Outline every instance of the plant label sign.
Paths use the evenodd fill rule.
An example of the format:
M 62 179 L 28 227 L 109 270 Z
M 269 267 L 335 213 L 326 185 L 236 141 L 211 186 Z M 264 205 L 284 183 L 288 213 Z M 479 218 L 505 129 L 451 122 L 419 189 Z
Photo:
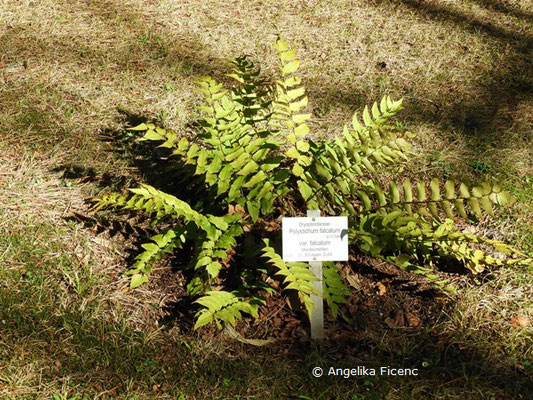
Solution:
M 282 244 L 283 260 L 288 262 L 297 261 L 303 262 L 326 261 L 348 261 L 348 220 L 346 216 L 338 216 L 334 217 L 292 217 L 282 218 Z

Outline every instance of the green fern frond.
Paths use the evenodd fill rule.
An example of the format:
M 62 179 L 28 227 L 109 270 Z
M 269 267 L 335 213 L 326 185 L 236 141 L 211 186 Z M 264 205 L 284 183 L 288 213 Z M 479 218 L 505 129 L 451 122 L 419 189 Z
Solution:
M 429 192 L 424 181 L 417 182 L 415 188 L 409 179 L 405 180 L 401 185 L 391 182 L 387 191 L 382 188 L 378 183 L 371 180 L 364 183 L 362 189 L 357 193 L 361 200 L 361 208 L 363 212 L 373 212 L 381 208 L 387 208 L 393 210 L 403 209 L 411 213 L 414 209 L 418 213 L 431 219 L 440 220 L 442 214 L 452 219 L 456 216 L 467 217 L 467 210 L 478 217 L 482 216 L 484 211 L 490 215 L 494 214 L 492 205 L 505 206 L 511 204 L 514 200 L 508 192 L 502 190 L 501 185 L 497 183 L 492 184 L 484 182 L 472 187 L 463 182 L 458 185 L 452 180 L 448 180 L 442 185 L 436 177 L 430 181 Z
M 280 64 L 281 79 L 276 81 L 276 90 L 273 102 L 273 113 L 269 124 L 280 129 L 280 132 L 288 132 L 284 135 L 293 145 L 286 154 L 290 157 L 297 159 L 297 163 L 305 162 L 305 154 L 310 147 L 304 139 L 310 131 L 310 129 L 306 122 L 311 118 L 311 114 L 303 112 L 304 108 L 308 105 L 308 98 L 305 94 L 305 87 L 301 84 L 302 80 L 296 73 L 300 65 L 300 61 L 297 57 L 296 51 L 290 47 L 288 43 L 279 37 L 274 45 L 276 50 Z
M 387 121 L 397 113 L 401 107 L 401 101 L 394 102 L 389 98 L 385 97 L 381 103 L 383 112 L 379 110 L 375 102 L 372 108 L 374 117 L 371 117 L 367 106 L 363 112 L 364 124 L 360 124 L 355 113 L 352 123 L 355 130 L 349 130 L 345 126 L 343 138 L 336 137 L 334 141 L 317 144 L 310 142 L 309 151 L 305 156 L 296 151 L 291 155 L 298 159 L 292 171 L 299 179 L 300 192 L 310 208 L 319 207 L 333 213 L 343 209 L 347 210 L 350 215 L 357 214 L 352 204 L 356 189 L 360 187 L 360 179 L 367 174 L 376 172 L 376 168 L 382 165 L 391 165 L 407 159 L 411 152 L 411 147 L 406 140 L 406 134 L 386 125 Z
M 318 280 L 316 278 L 310 269 L 309 264 L 301 262 L 285 262 L 270 244 L 268 239 L 264 239 L 265 245 L 262 250 L 263 254 L 273 266 L 274 266 L 279 270 L 274 274 L 284 276 L 285 289 L 293 289 L 297 292 L 300 299 L 305 306 L 309 315 L 311 315 L 313 305 L 309 295 L 314 294 L 318 294 L 312 282 Z
M 381 130 L 389 127 L 385 125 L 391 117 L 395 116 L 402 108 L 403 99 L 394 101 L 388 96 L 384 96 L 381 101 L 379 106 L 375 101 L 371 108 L 371 112 L 369 111 L 369 107 L 365 106 L 362 114 L 363 124 L 359 123 L 357 112 L 354 113 L 352 119 L 352 126 L 355 132 L 361 137 L 370 138 L 370 133 L 372 129 Z
M 167 193 L 161 191 L 149 185 L 143 184 L 138 188 L 130 189 L 133 195 L 126 194 L 120 195 L 115 193 L 109 194 L 104 194 L 102 197 L 93 199 L 94 205 L 93 209 L 98 210 L 107 207 L 117 207 L 125 209 L 131 209 L 148 213 L 155 213 L 157 219 L 164 217 L 180 218 L 187 222 L 193 222 L 201 229 L 205 231 L 208 237 L 215 237 L 218 228 L 212 223 L 217 220 L 202 214 L 192 209 L 189 204 Z
M 137 255 L 131 269 L 125 273 L 132 275 L 130 282 L 130 288 L 134 288 L 139 286 L 148 280 L 147 275 L 151 272 L 151 268 L 154 262 L 158 260 L 166 253 L 172 253 L 176 248 L 181 246 L 185 241 L 186 239 L 184 235 L 185 230 L 182 227 L 170 228 L 150 238 L 151 241 L 140 246 L 145 250 Z
M 126 130 L 132 131 L 147 132 L 137 141 L 161 141 L 165 142 L 158 147 L 171 148 L 175 147 L 178 139 L 178 135 L 172 130 L 168 130 L 150 123 L 142 123 L 134 127 L 129 128 Z
M 261 123 L 268 121 L 272 113 L 271 109 L 272 99 L 272 88 L 266 82 L 266 80 L 260 77 L 260 70 L 246 56 L 232 59 L 233 73 L 226 75 L 238 81 L 238 85 L 232 89 L 232 99 L 239 105 L 238 110 L 241 113 L 246 124 L 254 127 Z M 267 125 L 265 124 L 265 130 Z
M 323 262 L 323 296 L 329 308 L 333 318 L 337 319 L 339 313 L 345 319 L 347 319 L 345 315 L 339 310 L 339 305 L 347 303 L 347 299 L 352 294 L 346 285 L 336 265 L 331 262 Z
M 237 239 L 243 232 L 241 225 L 242 222 L 239 214 L 228 215 L 223 218 L 225 225 L 224 229 L 218 230 L 217 235 L 213 238 L 200 239 L 197 243 L 195 247 L 197 251 L 194 258 L 191 263 L 192 266 L 195 270 L 204 269 L 211 278 L 216 278 L 222 268 L 223 264 L 228 259 L 228 252 L 237 245 Z M 223 227 L 220 223 L 218 226 L 221 228 Z
M 432 275 L 430 271 L 420 264 L 425 263 L 434 264 L 437 260 L 450 258 L 462 263 L 466 267 L 474 273 L 482 272 L 487 266 L 510 265 L 520 262 L 525 264 L 529 262 L 525 255 L 516 249 L 499 241 L 491 240 L 457 230 L 452 219 L 447 219 L 443 222 L 433 221 L 428 221 L 416 214 L 410 214 L 402 209 L 387 213 L 383 212 L 362 215 L 358 226 L 353 228 L 350 232 L 350 239 L 363 251 L 376 257 L 383 258 L 402 268 L 424 276 L 439 287 L 444 288 L 446 281 L 438 282 L 436 275 Z M 502 259 L 489 255 L 484 248 L 492 248 L 492 252 L 502 251 L 508 258 Z
M 220 320 L 234 326 L 236 321 L 242 318 L 242 312 L 246 313 L 254 317 L 258 317 L 258 303 L 247 300 L 242 300 L 233 293 L 224 291 L 210 291 L 204 296 L 195 301 L 195 302 L 205 307 L 196 314 L 196 322 L 194 328 L 195 330 L 214 321 L 219 329 L 223 328 L 221 327 Z

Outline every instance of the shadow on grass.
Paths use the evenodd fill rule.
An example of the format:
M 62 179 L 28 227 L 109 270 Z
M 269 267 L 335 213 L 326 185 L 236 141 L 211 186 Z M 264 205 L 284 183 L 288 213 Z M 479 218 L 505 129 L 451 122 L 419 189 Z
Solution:
M 478 76 L 483 79 L 478 82 L 474 99 L 462 98 L 455 93 L 444 93 L 437 96 L 425 91 L 423 87 L 417 87 L 415 91 L 422 94 L 404 103 L 406 110 L 403 117 L 408 121 L 434 124 L 446 131 L 454 131 L 464 135 L 473 145 L 485 148 L 489 146 L 509 145 L 509 135 L 502 135 L 502 131 L 506 131 L 514 125 L 514 115 L 508 110 L 515 110 L 520 103 L 528 103 L 533 97 L 533 83 L 530 72 L 533 67 L 531 55 L 533 48 L 533 35 L 526 32 L 518 32 L 511 27 L 501 27 L 465 13 L 453 7 L 437 2 L 430 2 L 418 0 L 397 0 L 392 3 L 399 8 L 404 8 L 423 18 L 434 21 L 452 29 L 459 29 L 483 35 L 488 43 L 493 43 L 498 47 L 513 49 L 510 55 L 502 58 L 500 67 L 493 71 L 486 70 Z M 313 83 L 308 90 L 314 93 L 316 98 L 325 99 L 325 103 L 347 105 L 353 110 L 360 109 L 366 102 L 364 94 L 359 92 L 357 84 L 346 87 L 322 85 Z M 511 13 L 525 22 L 531 21 L 531 15 L 517 11 L 495 1 L 480 1 L 481 5 L 498 11 Z M 390 1 L 377 0 L 370 2 L 381 6 L 391 7 Z M 412 88 L 405 87 L 403 95 L 408 96 Z M 385 66 L 375 66 L 380 69 L 386 74 Z M 483 77 L 487 74 L 491 74 L 488 80 Z
M 525 10 L 521 10 L 519 7 L 513 6 L 504 1 L 492 0 L 470 0 L 471 3 L 475 3 L 480 7 L 495 11 L 504 14 L 510 15 L 519 18 L 523 19 L 526 21 L 533 22 L 533 12 Z
M 530 34 L 517 32 L 513 30 L 500 27 L 491 23 L 466 14 L 451 6 L 420 0 L 396 0 L 395 3 L 404 5 L 424 17 L 447 24 L 456 26 L 466 30 L 483 33 L 494 40 L 507 42 L 514 47 L 524 50 L 531 49 L 533 42 L 533 36 Z M 519 15 L 518 17 L 527 21 L 532 18 L 527 15 Z M 483 2 L 483 4 L 495 4 L 495 1 Z M 380 4 L 384 0 L 374 0 Z
M 152 32 L 154 21 L 150 18 L 146 19 L 139 11 L 131 10 L 124 6 L 120 8 L 116 2 L 99 2 L 82 3 L 82 8 L 96 16 L 113 31 L 118 21 L 128 21 L 129 30 L 125 32 L 122 42 L 117 42 L 119 51 L 100 46 L 98 42 L 85 41 L 82 37 L 67 37 L 59 32 L 50 33 L 50 41 L 45 41 L 36 33 L 29 32 L 23 27 L 9 27 L 2 36 L 0 47 L 6 60 L 24 60 L 25 68 L 33 66 L 34 58 L 42 65 L 40 69 L 53 68 L 59 59 L 62 65 L 83 66 L 92 65 L 96 68 L 113 66 L 116 71 L 131 70 L 138 73 L 149 75 L 158 68 L 167 67 L 185 76 L 198 76 L 207 75 L 222 76 L 226 71 L 227 63 L 209 52 L 198 37 L 186 32 L 163 31 L 164 37 Z M 147 37 L 136 37 L 142 32 L 146 33 Z
M 0 308 L 2 347 L 2 358 L 11 368 L 20 371 L 39 370 L 39 377 L 18 385 L 28 393 L 43 393 L 45 387 L 62 387 L 80 394 L 106 393 L 101 398 L 124 398 L 135 393 L 143 398 L 176 398 L 178 393 L 185 393 L 187 399 L 214 399 L 255 397 L 263 399 L 299 398 L 303 394 L 315 399 L 381 399 L 391 396 L 395 398 L 446 398 L 464 395 L 477 398 L 528 399 L 533 393 L 532 382 L 522 370 L 500 365 L 481 349 L 463 345 L 459 332 L 453 337 L 444 336 L 432 331 L 431 327 L 403 330 L 391 330 L 377 324 L 347 339 L 313 343 L 309 341 L 278 342 L 262 348 L 252 347 L 236 342 L 221 342 L 215 339 L 202 339 L 195 335 L 178 335 L 174 329 L 168 332 L 138 331 L 127 322 L 105 317 L 111 312 L 108 305 L 52 290 L 42 293 L 42 287 L 20 282 L 14 285 L 0 287 Z M 329 368 L 354 368 L 358 366 L 378 369 L 382 367 L 418 369 L 418 376 L 399 377 L 387 376 L 328 376 Z M 3 369 L 1 393 L 17 389 L 8 369 Z M 312 377 L 311 370 L 318 365 L 326 374 L 320 378 Z
M 329 325 L 337 338 L 320 343 L 313 343 L 304 338 L 292 341 L 283 340 L 263 348 L 250 347 L 237 342 L 218 342 L 214 331 L 207 331 L 204 340 L 191 331 L 194 309 L 185 299 L 164 305 L 163 316 L 157 322 L 166 329 L 156 334 L 136 332 L 131 326 L 110 324 L 96 320 L 83 321 L 83 313 L 68 314 L 69 324 L 74 327 L 76 334 L 68 340 L 45 335 L 40 342 L 62 341 L 72 354 L 80 354 L 87 360 L 65 360 L 69 373 L 78 376 L 89 374 L 91 370 L 102 371 L 93 379 L 106 381 L 105 386 L 122 390 L 124 382 L 135 380 L 144 391 L 156 384 L 168 391 L 173 387 L 195 398 L 222 398 L 254 395 L 264 399 L 295 398 L 302 395 L 325 399 L 346 399 L 355 398 L 380 399 L 389 396 L 412 398 L 452 397 L 468 394 L 475 396 L 482 392 L 500 398 L 528 398 L 533 392 L 531 372 L 524 367 L 502 362 L 503 355 L 491 355 L 489 350 L 472 340 L 465 341 L 460 331 L 443 333 L 436 327 L 438 319 L 447 318 L 438 307 L 428 306 L 423 315 L 429 315 L 421 328 L 390 328 L 384 321 L 393 308 L 404 307 L 409 300 L 429 294 L 398 287 L 387 297 L 356 293 L 359 302 L 374 301 L 371 311 L 361 308 L 359 312 L 369 314 L 345 324 Z M 162 162 L 149 144 L 135 142 L 132 137 L 116 131 L 105 136 L 110 140 L 115 136 L 112 151 L 128 159 L 147 183 L 183 198 L 187 193 L 182 182 L 175 182 L 159 172 L 167 169 L 171 163 L 164 156 Z M 359 365 L 367 367 L 417 368 L 420 374 L 416 377 L 366 376 L 348 378 L 326 375 L 330 368 L 353 368 Z M 57 321 L 51 326 L 34 326 L 30 321 L 45 320 L 35 315 L 7 336 L 31 332 L 52 332 L 67 323 Z M 386 279 L 388 273 L 366 266 L 352 265 L 354 269 L 376 282 Z M 315 365 L 324 369 L 326 376 L 314 378 L 310 372 Z M 129 126 L 141 121 L 138 117 L 126 115 Z M 83 178 L 83 170 L 80 166 L 76 179 Z M 20 317 L 4 315 L 12 320 Z M 111 344 L 103 337 L 112 337 Z M 189 194 L 196 199 L 198 194 Z
M 435 111 L 433 107 L 416 110 L 410 109 L 409 114 L 413 115 L 415 120 L 419 119 L 431 122 L 441 122 L 445 125 L 453 127 L 482 143 L 488 138 L 500 139 L 502 128 L 512 126 L 512 116 L 495 123 L 500 109 L 507 107 L 511 109 L 521 102 L 531 100 L 533 96 L 533 83 L 530 72 L 533 66 L 530 55 L 533 48 L 533 36 L 529 33 L 521 33 L 509 28 L 504 28 L 461 12 L 453 7 L 435 2 L 428 2 L 417 0 L 396 0 L 396 4 L 406 7 L 422 17 L 441 23 L 446 26 L 455 27 L 468 31 L 479 32 L 485 35 L 488 40 L 500 45 L 510 46 L 513 50 L 513 56 L 502 59 L 500 68 L 493 72 L 490 83 L 479 85 L 478 100 L 470 102 L 454 102 L 455 105 L 447 109 L 439 109 Z M 492 0 L 480 2 L 485 7 L 512 14 L 526 22 L 531 20 L 533 14 L 525 14 Z M 445 99 L 433 98 L 430 103 L 439 105 Z M 375 0 L 381 4 L 383 0 Z M 430 99 L 430 95 L 424 98 Z
M 114 74 L 119 74 L 129 80 L 130 76 L 156 76 L 163 69 L 168 71 L 168 80 L 208 75 L 223 78 L 227 70 L 227 61 L 210 53 L 203 44 L 200 38 L 188 32 L 176 32 L 164 29 L 154 32 L 153 27 L 157 23 L 152 17 L 114 1 L 79 2 L 80 12 L 90 12 L 96 19 L 100 19 L 104 25 L 95 27 L 92 19 L 89 27 L 80 27 L 80 35 L 68 36 L 59 31 L 50 31 L 43 39 L 42 32 L 29 29 L 23 24 L 12 26 L 8 24 L 0 39 L 1 67 L 8 65 L 15 72 L 5 75 L 7 80 L 0 93 L 0 105 L 7 110 L 12 110 L 13 120 L 4 125 L 0 122 L 0 127 L 9 133 L 15 132 L 13 143 L 19 143 L 21 136 L 35 149 L 44 150 L 64 141 L 65 147 L 77 147 L 76 157 L 80 158 L 86 150 L 82 137 L 86 135 L 79 126 L 71 126 L 70 116 L 79 114 L 90 122 L 90 118 L 85 112 L 88 100 L 85 94 L 78 93 L 78 89 L 85 91 L 85 82 L 99 86 L 99 91 Z M 68 75 L 66 81 L 59 84 L 48 82 L 51 73 L 54 79 L 64 73 L 61 68 L 68 68 L 68 72 L 85 71 L 79 75 Z M 119 39 L 100 43 L 100 36 L 106 36 L 111 32 L 116 36 L 117 24 L 127 24 L 121 31 Z M 82 29 L 96 30 L 97 39 L 84 37 Z M 60 71 L 56 74 L 57 65 L 61 66 Z M 17 131 L 24 131 L 24 135 L 20 135 Z
M 228 64 L 214 54 L 202 43 L 200 38 L 185 32 L 160 29 L 155 33 L 153 27 L 158 23 L 153 18 L 117 1 L 100 1 L 81 4 L 82 9 L 107 26 L 113 26 L 119 23 L 129 24 L 131 30 L 129 40 L 135 41 L 128 48 L 118 52 L 112 52 L 90 43 L 82 43 L 58 36 L 54 42 L 45 42 L 37 35 L 30 35 L 23 29 L 8 29 L 3 36 L 0 48 L 4 49 L 5 59 L 32 58 L 39 54 L 39 62 L 44 62 L 52 66 L 60 59 L 62 63 L 76 67 L 82 65 L 105 66 L 114 65 L 117 71 L 129 70 L 137 74 L 150 75 L 162 67 L 178 71 L 178 75 L 190 77 L 208 75 L 224 82 Z M 450 6 L 416 0 L 399 0 L 394 3 L 410 10 L 423 17 L 451 27 L 483 33 L 488 40 L 513 48 L 513 55 L 502 61 L 502 68 L 494 73 L 489 83 L 480 82 L 476 100 L 456 99 L 453 93 L 441 97 L 428 94 L 421 99 L 416 99 L 417 105 L 407 105 L 406 119 L 441 124 L 444 129 L 455 129 L 483 145 L 487 138 L 496 142 L 501 139 L 500 131 L 513 125 L 513 117 L 508 112 L 501 115 L 499 111 L 506 108 L 512 109 L 521 102 L 530 100 L 533 89 L 533 84 L 526 74 L 531 68 L 530 54 L 533 40 L 530 34 L 517 32 L 511 28 L 504 28 L 468 15 Z M 327 86 L 320 82 L 310 83 L 308 90 L 328 104 L 347 104 L 353 109 L 362 107 L 366 101 L 363 93 L 359 93 L 355 86 L 343 90 L 336 86 Z M 520 19 L 529 20 L 530 15 L 492 0 L 483 2 L 484 6 L 497 11 L 509 13 Z M 47 132 L 45 121 L 32 121 L 29 113 L 21 119 L 21 124 L 40 132 Z M 134 35 L 143 31 L 147 37 L 136 40 Z M 9 105 L 16 107 L 20 98 L 13 98 Z M 375 4 L 390 4 L 381 0 L 375 0 Z

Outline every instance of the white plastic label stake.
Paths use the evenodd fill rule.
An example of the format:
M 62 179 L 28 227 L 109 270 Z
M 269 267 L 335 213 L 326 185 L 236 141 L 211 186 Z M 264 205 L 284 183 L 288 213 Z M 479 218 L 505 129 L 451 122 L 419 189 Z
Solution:
M 310 326 L 311 324 L 311 339 L 325 339 L 324 326 L 323 303 L 323 282 L 322 261 L 314 261 L 309 263 L 312 272 L 318 280 L 313 282 L 313 284 L 318 293 L 317 295 L 310 295 L 311 300 L 314 305 L 311 315 Z M 320 217 L 320 210 L 307 210 L 307 217 Z

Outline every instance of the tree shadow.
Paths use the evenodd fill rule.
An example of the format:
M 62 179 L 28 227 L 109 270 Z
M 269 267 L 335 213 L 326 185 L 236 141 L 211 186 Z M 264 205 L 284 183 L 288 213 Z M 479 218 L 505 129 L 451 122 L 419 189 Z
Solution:
M 519 7 L 510 5 L 503 1 L 491 0 L 471 0 L 471 2 L 476 4 L 487 9 L 499 12 L 503 14 L 509 15 L 529 21 L 533 21 L 533 12 L 521 9 Z
M 442 4 L 417 0 L 397 0 L 392 3 L 400 7 L 404 7 L 422 17 L 450 27 L 483 34 L 490 41 L 502 46 L 509 46 L 512 50 L 512 54 L 501 60 L 501 67 L 494 71 L 489 82 L 479 82 L 475 99 L 462 99 L 453 93 L 440 97 L 428 92 L 414 100 L 416 104 L 406 104 L 406 119 L 416 122 L 426 122 L 439 125 L 444 129 L 458 131 L 479 144 L 483 144 L 504 140 L 501 135 L 502 127 L 510 127 L 513 123 L 513 116 L 508 113 L 499 113 L 505 109 L 513 109 L 522 102 L 531 101 L 533 94 L 533 82 L 529 73 L 533 67 L 530 56 L 533 46 L 533 38 L 531 34 L 518 32 L 510 28 L 505 28 L 463 13 L 455 8 Z M 358 95 L 355 84 L 347 88 L 340 88 L 336 86 L 323 86 L 313 85 L 310 89 L 334 104 L 344 104 L 354 108 L 363 106 L 364 96 Z M 374 0 L 374 4 L 390 7 L 390 2 L 385 0 Z M 529 14 L 517 13 L 516 17 L 526 20 L 531 19 Z M 495 7 L 499 3 L 483 1 L 483 4 Z M 509 11 L 503 4 L 497 11 Z M 408 92 L 409 88 L 403 89 Z
M 394 2 L 407 7 L 423 17 L 439 22 L 448 24 L 452 23 L 459 28 L 475 32 L 482 32 L 494 40 L 507 42 L 514 47 L 524 50 L 530 49 L 533 44 L 533 36 L 530 34 L 517 32 L 513 30 L 500 27 L 475 17 L 467 15 L 452 7 L 434 2 L 428 2 L 421 0 L 395 0 Z M 384 4 L 386 0 L 373 0 L 379 4 Z M 529 16 L 519 16 L 523 19 L 529 19 Z M 483 1 L 483 4 L 492 4 L 489 2 Z
M 29 28 L 22 23 L 12 26 L 8 24 L 5 30 L 0 33 L 1 66 L 10 65 L 14 72 L 4 75 L 7 79 L 6 90 L 0 93 L 3 107 L 22 111 L 16 114 L 15 127 L 22 129 L 28 128 L 34 147 L 44 142 L 47 147 L 62 140 L 68 145 L 79 145 L 81 136 L 86 135 L 83 124 L 90 123 L 90 118 L 80 110 L 84 117 L 82 126 L 74 125 L 75 132 L 65 129 L 58 129 L 55 125 L 59 122 L 69 126 L 69 118 L 60 113 L 62 107 L 72 103 L 71 109 L 66 111 L 76 114 L 76 107 L 84 111 L 88 102 L 95 100 L 86 98 L 84 80 L 88 80 L 100 96 L 107 79 L 115 79 L 114 74 L 156 76 L 162 69 L 168 71 L 169 79 L 209 75 L 223 79 L 227 70 L 227 61 L 213 54 L 198 35 L 187 32 L 160 29 L 154 32 L 152 28 L 157 22 L 153 17 L 115 1 L 79 2 L 80 13 L 89 12 L 93 17 L 88 23 L 93 24 L 99 19 L 105 26 L 92 26 L 87 30 L 89 38 L 85 37 L 85 31 L 80 28 L 80 34 L 69 36 L 58 30 L 50 30 L 43 39 L 43 32 L 36 28 Z M 114 33 L 117 22 L 128 21 L 129 27 L 121 40 L 116 40 L 116 46 L 108 45 L 107 30 Z M 53 73 L 60 65 L 59 77 L 66 71 L 84 71 L 85 75 L 66 75 L 66 82 L 50 83 L 47 79 L 56 79 L 58 74 Z M 147 37 L 137 38 L 138 32 L 147 32 Z M 100 69 L 105 69 L 109 75 L 100 75 Z M 5 127 L 9 131 L 13 129 L 11 125 Z
M 36 34 L 30 34 L 23 29 L 11 28 L 3 34 L 0 49 L 4 49 L 5 58 L 17 57 L 26 59 L 40 55 L 40 62 L 45 61 L 52 66 L 60 56 L 63 64 L 75 66 L 94 63 L 99 64 L 105 61 L 106 65 L 114 65 L 119 70 L 131 70 L 139 73 L 148 74 L 164 66 L 174 68 L 179 66 L 179 72 L 186 76 L 201 76 L 205 75 L 222 76 L 226 73 L 227 62 L 210 54 L 202 44 L 199 38 L 188 34 L 177 35 L 169 31 L 168 36 L 175 39 L 174 45 L 160 44 L 156 37 L 125 49 L 121 52 L 114 52 L 100 48 L 94 44 L 75 41 L 60 35 L 52 36 L 54 43 L 43 42 L 42 38 Z M 153 62 L 139 62 L 136 57 L 142 53 L 143 58 L 149 57 Z M 16 55 L 6 49 L 16 48 Z M 148 31 L 149 26 L 145 26 Z
M 20 299 L 21 293 L 11 286 L 1 286 L 0 298 L 10 297 L 11 306 L 0 309 L 0 316 L 5 322 L 0 327 L 5 349 L 4 356 L 16 358 L 22 348 L 34 361 L 53 357 L 56 362 L 41 369 L 40 380 L 46 384 L 64 381 L 86 394 L 110 391 L 109 398 L 116 398 L 133 390 L 148 390 L 155 385 L 161 388 L 156 396 L 168 395 L 177 387 L 190 398 L 232 398 L 254 394 L 261 398 L 289 398 L 302 395 L 325 399 L 349 399 L 358 394 L 375 400 L 399 393 L 411 398 L 429 398 L 463 395 L 479 396 L 479 391 L 494 393 L 501 399 L 528 399 L 533 393 L 533 380 L 523 369 L 504 366 L 487 354 L 487 349 L 466 345 L 459 332 L 437 333 L 430 326 L 410 329 L 389 329 L 380 321 L 360 327 L 342 338 L 313 342 L 308 339 L 279 341 L 264 347 L 255 347 L 236 342 L 220 342 L 217 334 L 202 339 L 195 335 L 172 329 L 166 332 L 139 331 L 124 321 L 105 318 L 101 313 L 111 312 L 108 306 L 86 301 L 84 307 L 64 307 L 60 298 L 29 291 L 29 298 L 35 306 L 31 311 L 12 306 Z M 329 375 L 330 369 L 352 369 L 358 366 L 380 370 L 381 367 L 417 369 L 418 376 L 401 377 L 388 375 L 343 377 Z M 178 317 L 191 326 L 190 312 L 184 303 L 167 315 L 167 323 Z M 310 374 L 314 367 L 321 367 L 325 375 L 317 379 Z M 385 305 L 374 313 L 387 310 Z M 52 317 L 48 312 L 55 310 Z

